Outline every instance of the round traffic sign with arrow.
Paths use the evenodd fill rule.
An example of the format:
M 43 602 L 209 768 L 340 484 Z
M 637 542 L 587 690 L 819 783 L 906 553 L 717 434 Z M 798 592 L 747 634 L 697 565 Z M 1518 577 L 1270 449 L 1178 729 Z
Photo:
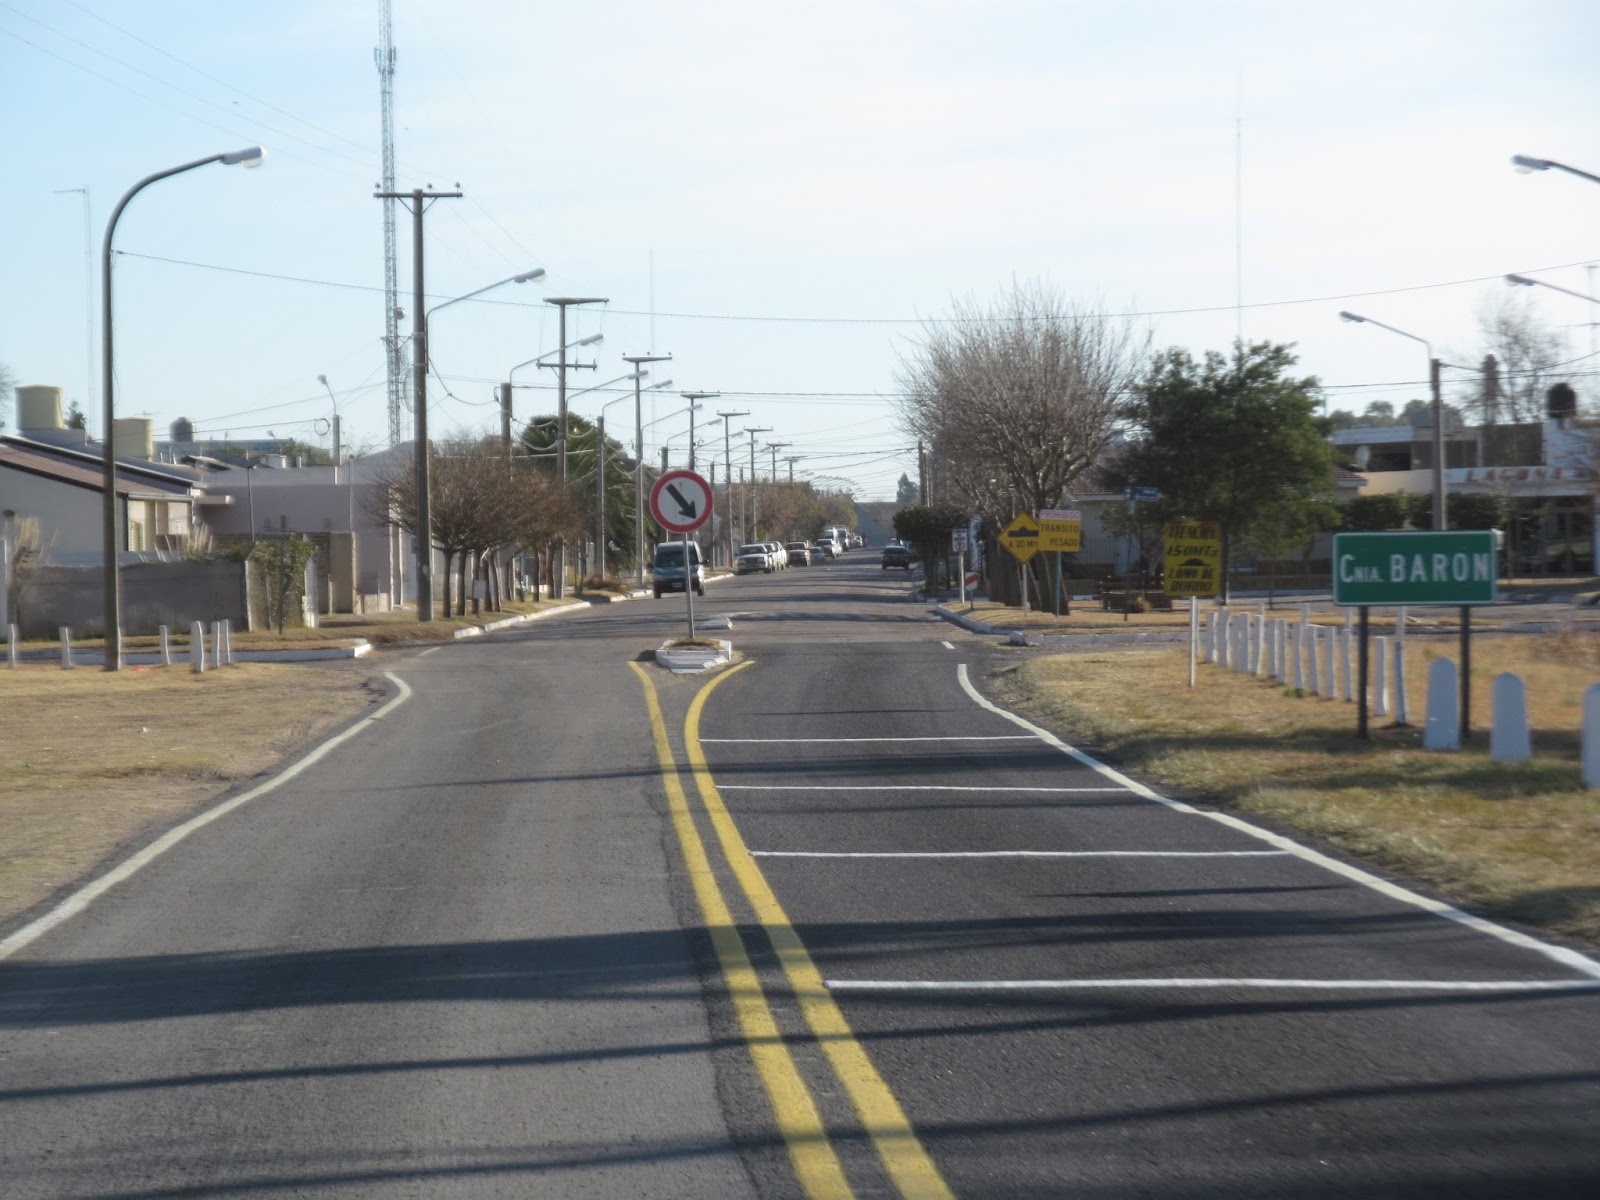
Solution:
M 692 471 L 680 469 L 666 472 L 656 482 L 652 488 L 649 500 L 651 515 L 662 528 L 675 533 L 689 533 L 705 525 L 711 514 L 711 488 L 704 478 Z

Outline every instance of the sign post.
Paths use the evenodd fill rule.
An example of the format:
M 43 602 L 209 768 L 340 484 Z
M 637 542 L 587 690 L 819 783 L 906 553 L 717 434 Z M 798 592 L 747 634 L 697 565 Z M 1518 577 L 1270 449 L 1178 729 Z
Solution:
M 1361 610 L 1360 677 L 1363 682 L 1358 709 L 1358 736 L 1367 737 L 1368 608 L 1374 604 L 1455 606 L 1459 608 L 1462 667 L 1458 710 L 1461 740 L 1464 745 L 1470 729 L 1470 635 L 1472 607 L 1497 602 L 1497 543 L 1493 530 L 1335 534 L 1333 541 L 1333 604 Z
M 695 583 L 695 565 L 691 555 L 689 534 L 704 525 L 711 516 L 712 491 L 705 479 L 693 471 L 675 470 L 665 472 L 652 487 L 649 503 L 652 516 L 664 530 L 681 534 L 684 563 L 684 585 L 689 638 L 695 635 L 693 596 Z
M 1194 687 L 1196 679 L 1195 654 L 1198 639 L 1198 598 L 1215 597 L 1220 591 L 1221 563 L 1220 523 L 1214 521 L 1168 522 L 1164 530 L 1164 565 L 1163 586 L 1168 596 L 1185 595 L 1189 600 L 1189 686 Z
M 1075 554 L 1081 552 L 1081 512 L 1075 509 L 1046 509 L 1039 512 L 1040 543 L 1038 549 L 1055 553 L 1054 608 L 1056 617 L 1062 615 L 1062 553 Z M 1070 598 L 1065 611 L 1070 615 Z
M 1021 604 L 1024 615 L 1029 611 L 1027 586 L 1026 565 L 1038 551 L 1041 533 L 1039 523 L 1028 512 L 1020 512 L 999 536 L 999 542 L 1019 561 L 1019 582 L 1021 586 Z

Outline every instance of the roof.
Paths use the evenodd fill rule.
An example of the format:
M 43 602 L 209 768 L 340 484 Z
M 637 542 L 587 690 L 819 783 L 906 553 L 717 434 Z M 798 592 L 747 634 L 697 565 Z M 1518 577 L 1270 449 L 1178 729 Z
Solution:
M 5 437 L 0 439 L 0 469 L 9 469 L 97 492 L 104 491 L 104 466 L 92 456 L 61 456 L 48 452 L 56 448 L 31 443 L 24 439 Z M 188 499 L 195 489 L 190 483 L 131 470 L 124 471 L 119 459 L 116 490 L 119 495 L 136 498 Z
M 200 487 L 203 475 L 195 469 L 174 464 L 156 463 L 146 459 L 117 456 L 116 467 L 119 477 L 125 475 L 169 484 L 176 483 L 186 488 Z M 93 471 L 98 482 L 103 469 L 103 454 L 100 449 L 90 450 L 82 447 L 45 442 L 16 435 L 5 435 L 0 442 L 63 462 L 79 464 Z

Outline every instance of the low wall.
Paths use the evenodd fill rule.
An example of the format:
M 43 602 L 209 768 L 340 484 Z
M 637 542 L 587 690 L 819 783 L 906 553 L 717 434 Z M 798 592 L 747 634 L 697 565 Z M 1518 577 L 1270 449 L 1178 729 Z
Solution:
M 195 621 L 231 620 L 235 629 L 247 629 L 244 565 L 233 561 L 180 561 L 131 564 L 121 568 L 123 634 L 133 636 L 155 634 L 163 623 L 173 629 L 186 629 Z M 52 639 L 64 625 L 80 636 L 103 636 L 104 628 L 103 572 L 100 566 L 31 565 L 16 579 L 17 611 L 14 618 L 24 639 Z

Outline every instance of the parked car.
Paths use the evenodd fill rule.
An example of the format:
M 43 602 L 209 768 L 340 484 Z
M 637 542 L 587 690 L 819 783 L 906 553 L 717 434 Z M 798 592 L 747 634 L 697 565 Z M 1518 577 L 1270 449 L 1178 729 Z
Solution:
M 788 558 L 785 548 L 782 543 L 774 541 L 764 543 L 767 548 L 775 569 L 780 570 L 786 569 L 788 565 Z
M 910 571 L 912 563 L 910 550 L 907 546 L 897 543 L 890 543 L 884 547 L 881 553 L 881 567 L 886 570 L 891 567 L 898 567 Z
M 691 579 L 690 571 L 685 569 L 684 546 L 683 542 L 663 542 L 656 547 L 652 561 L 653 590 L 655 598 L 660 598 L 664 592 L 685 590 Z M 692 585 L 697 594 L 704 595 L 704 568 L 698 544 L 692 541 L 688 544 L 690 549 L 689 561 L 692 572 Z
M 770 551 L 764 542 L 740 545 L 735 561 L 735 574 L 742 574 L 758 572 L 771 573 L 774 569 Z
M 817 540 L 815 547 L 818 556 L 831 559 L 838 556 L 836 545 L 830 537 L 822 537 Z
M 788 561 L 790 565 L 796 565 L 807 566 L 811 565 L 811 548 L 807 542 L 803 541 L 788 542 L 785 548 Z

